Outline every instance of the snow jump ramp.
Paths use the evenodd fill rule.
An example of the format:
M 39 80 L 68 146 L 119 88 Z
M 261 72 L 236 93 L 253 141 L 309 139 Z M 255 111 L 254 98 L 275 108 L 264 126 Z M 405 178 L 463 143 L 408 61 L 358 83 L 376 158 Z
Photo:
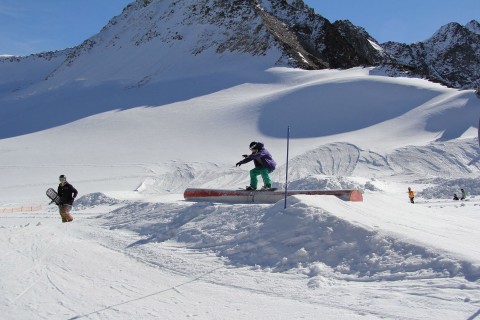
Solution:
M 229 190 L 196 188 L 187 188 L 184 192 L 184 199 L 190 201 L 207 201 L 227 203 L 275 203 L 285 198 L 285 190 L 266 191 Z M 362 193 L 356 189 L 352 189 L 350 190 L 295 190 L 287 191 L 287 196 L 300 195 L 330 195 L 335 196 L 345 201 L 355 201 L 359 202 L 363 201 Z

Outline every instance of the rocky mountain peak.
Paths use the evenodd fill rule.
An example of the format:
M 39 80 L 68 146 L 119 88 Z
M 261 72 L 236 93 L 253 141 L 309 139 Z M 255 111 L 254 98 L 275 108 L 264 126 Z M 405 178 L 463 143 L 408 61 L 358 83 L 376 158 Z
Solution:
M 366 59 L 368 65 L 376 65 L 388 60 L 388 56 L 382 47 L 378 43 L 364 28 L 357 26 L 353 25 L 349 20 L 338 20 L 333 23 L 340 33 L 353 47 L 358 54 Z
M 470 37 L 472 32 L 467 28 L 456 22 L 452 22 L 445 25 L 441 27 L 438 31 L 433 34 L 433 36 L 425 41 L 426 43 L 430 43 L 434 45 L 438 45 L 441 44 L 449 46 L 454 46 L 461 42 L 466 41 Z
M 400 65 L 406 66 L 416 69 L 420 73 L 431 79 L 441 82 L 451 87 L 466 89 L 471 89 L 475 87 L 480 78 L 480 34 L 478 31 L 479 22 L 473 20 L 464 26 L 458 23 L 449 23 L 443 26 L 428 39 L 422 42 L 418 42 L 410 45 L 393 42 L 387 42 L 382 45 L 393 60 Z
M 480 23 L 475 20 L 472 20 L 466 24 L 465 27 L 466 28 L 472 32 L 478 34 L 480 34 Z
M 47 79 L 66 77 L 106 80 L 119 79 L 131 79 L 139 83 L 145 83 L 161 75 L 170 74 L 178 75 L 186 72 L 211 72 L 212 68 L 228 69 L 228 63 L 244 63 L 264 68 L 275 66 L 290 66 L 306 69 L 347 68 L 375 63 L 379 60 L 378 52 L 372 49 L 364 34 L 349 31 L 352 27 L 341 29 L 316 13 L 301 0 L 178 0 L 174 1 L 152 0 L 137 0 L 125 8 L 121 14 L 115 17 L 97 34 L 66 53 L 64 63 L 54 69 Z M 104 70 L 93 66 L 92 60 L 106 60 Z M 362 47 L 356 48 L 359 43 Z

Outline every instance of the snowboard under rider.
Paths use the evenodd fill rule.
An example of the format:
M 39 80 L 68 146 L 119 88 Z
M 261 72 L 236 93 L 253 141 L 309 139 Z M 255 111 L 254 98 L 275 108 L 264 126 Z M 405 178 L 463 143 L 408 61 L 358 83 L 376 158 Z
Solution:
M 69 222 L 73 220 L 73 218 L 70 212 L 72 208 L 74 200 L 79 192 L 69 183 L 68 183 L 65 175 L 59 175 L 59 185 L 57 191 L 58 195 L 60 196 L 61 202 L 59 206 L 59 212 L 63 222 Z
M 257 190 L 258 181 L 257 176 L 261 175 L 264 185 L 261 190 L 268 190 L 272 188 L 272 182 L 270 178 L 269 174 L 275 170 L 276 164 L 268 150 L 264 148 L 264 144 L 260 142 L 250 142 L 249 149 L 253 152 L 249 155 L 243 154 L 244 159 L 235 164 L 238 167 L 249 162 L 253 160 L 255 166 L 256 167 L 250 170 L 250 185 L 246 187 L 246 190 Z
M 411 203 L 413 204 L 414 202 L 414 198 L 415 196 L 413 191 L 409 186 L 408 189 L 408 195 Z

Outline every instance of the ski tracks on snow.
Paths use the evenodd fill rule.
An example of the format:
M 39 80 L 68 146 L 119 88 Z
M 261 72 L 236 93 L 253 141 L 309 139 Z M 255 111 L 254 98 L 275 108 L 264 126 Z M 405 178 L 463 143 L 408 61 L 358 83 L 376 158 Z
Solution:
M 55 235 L 52 237 L 52 229 L 39 225 L 35 227 L 26 225 L 22 228 L 21 232 L 17 232 L 16 228 L 10 229 L 9 242 L 9 248 L 6 248 L 9 255 L 7 267 L 16 270 L 13 272 L 5 272 L 2 280 L 9 284 L 17 287 L 18 294 L 13 297 L 8 297 L 9 304 L 14 305 L 18 303 L 32 290 L 40 283 L 47 279 L 53 288 L 63 294 L 52 278 L 54 262 L 55 251 L 65 241 L 66 235 L 66 225 L 60 226 L 54 231 Z

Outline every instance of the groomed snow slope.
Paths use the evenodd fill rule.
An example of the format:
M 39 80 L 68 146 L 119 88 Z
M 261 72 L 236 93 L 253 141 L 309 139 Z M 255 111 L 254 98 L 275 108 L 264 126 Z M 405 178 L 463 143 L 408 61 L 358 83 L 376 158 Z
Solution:
M 0 213 L 0 247 L 2 254 L 0 289 L 0 312 L 16 319 L 44 318 L 73 319 L 187 318 L 212 319 L 317 319 L 320 314 L 326 319 L 474 319 L 480 312 L 479 200 L 477 123 L 479 102 L 472 91 L 458 91 L 417 79 L 400 79 L 369 75 L 369 69 L 310 71 L 274 68 L 231 82 L 220 77 L 197 78 L 193 83 L 209 82 L 210 89 L 199 95 L 176 81 L 170 96 L 157 97 L 154 85 L 123 90 L 106 86 L 62 88 L 55 97 L 69 103 L 68 116 L 57 123 L 45 116 L 42 108 L 33 108 L 28 97 L 18 117 L 28 114 L 29 121 L 3 126 L 0 144 L 0 208 L 11 208 L 29 204 L 44 204 L 40 212 Z M 287 125 L 291 127 L 289 188 L 361 188 L 364 192 L 364 203 L 343 202 L 333 197 L 291 197 L 285 210 L 281 202 L 274 205 L 232 205 L 186 202 L 181 199 L 184 187 L 238 188 L 248 184 L 248 165 L 234 168 L 252 140 L 262 140 L 280 165 L 271 176 L 279 187 L 283 187 Z M 75 205 L 73 224 L 61 224 L 54 207 L 46 207 L 45 189 L 55 186 L 58 174 L 65 174 L 81 194 Z M 470 194 L 466 201 L 450 201 L 451 196 L 462 187 Z M 406 190 L 409 185 L 417 192 L 416 205 L 408 203 Z M 132 94 L 152 103 L 135 106 Z M 42 93 L 34 98 L 44 106 L 49 101 Z M 130 96 L 129 108 L 115 107 Z M 50 107 L 60 112 L 66 106 L 61 103 Z

